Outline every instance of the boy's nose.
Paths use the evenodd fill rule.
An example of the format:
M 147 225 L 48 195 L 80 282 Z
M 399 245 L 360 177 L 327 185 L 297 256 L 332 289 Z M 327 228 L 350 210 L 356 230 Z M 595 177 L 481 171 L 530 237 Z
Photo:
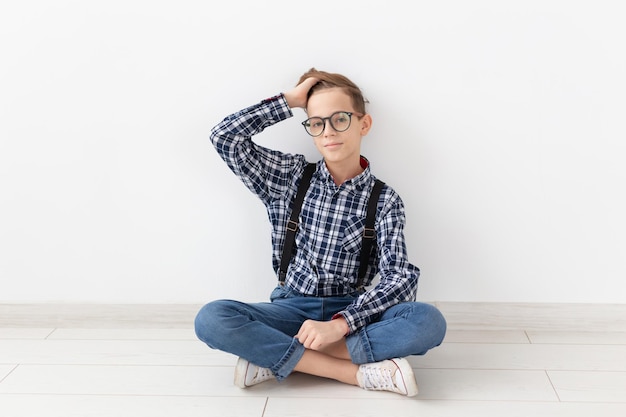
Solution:
M 334 129 L 329 121 L 326 121 L 324 125 L 323 134 L 325 136 L 336 133 L 336 130 Z

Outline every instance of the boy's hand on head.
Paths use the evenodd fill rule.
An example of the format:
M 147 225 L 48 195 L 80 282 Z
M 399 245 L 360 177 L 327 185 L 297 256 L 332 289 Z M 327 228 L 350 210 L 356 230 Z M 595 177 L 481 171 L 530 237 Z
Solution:
M 300 343 L 304 345 L 305 348 L 313 350 L 321 350 L 329 345 L 342 339 L 348 331 L 348 326 L 344 319 L 335 319 L 337 320 L 326 321 L 326 322 L 311 320 L 306 320 L 302 325 L 295 337 L 297 338 Z
M 313 77 L 309 77 L 290 91 L 284 93 L 285 98 L 290 108 L 306 108 L 308 92 L 319 80 Z

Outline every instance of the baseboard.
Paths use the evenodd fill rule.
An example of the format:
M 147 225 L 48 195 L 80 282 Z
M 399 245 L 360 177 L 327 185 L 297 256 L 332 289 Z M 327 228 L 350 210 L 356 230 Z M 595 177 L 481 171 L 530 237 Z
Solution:
M 515 329 L 534 330 L 567 331 L 582 329 L 597 331 L 626 332 L 626 304 L 578 304 L 556 303 L 505 303 L 461 302 L 434 302 L 445 316 L 450 330 L 511 330 Z M 197 304 L 71 304 L 0 304 L 0 327 L 90 328 L 192 328 L 195 316 L 201 305 Z
M 435 302 L 446 318 L 450 329 L 464 330 L 481 329 L 505 330 L 512 329 L 563 331 L 573 331 L 581 328 L 594 331 L 626 332 L 626 304 L 544 303 L 510 303 L 458 302 Z

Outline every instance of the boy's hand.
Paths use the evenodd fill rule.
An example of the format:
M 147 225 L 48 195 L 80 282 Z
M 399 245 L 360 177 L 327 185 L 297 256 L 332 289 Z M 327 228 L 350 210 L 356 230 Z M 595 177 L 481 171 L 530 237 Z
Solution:
M 307 96 L 309 91 L 319 80 L 313 77 L 309 77 L 290 91 L 284 93 L 285 98 L 290 108 L 306 108 L 307 102 Z
M 306 320 L 302 325 L 295 337 L 303 344 L 305 348 L 318 351 L 326 347 L 331 344 L 340 340 L 345 336 L 349 329 L 345 319 L 341 318 L 325 322 L 310 320 Z

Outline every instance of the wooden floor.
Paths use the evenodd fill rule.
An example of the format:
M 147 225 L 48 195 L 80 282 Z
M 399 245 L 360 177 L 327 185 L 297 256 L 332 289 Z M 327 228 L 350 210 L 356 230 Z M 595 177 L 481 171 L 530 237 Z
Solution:
M 243 390 L 232 385 L 235 357 L 208 348 L 196 339 L 191 325 L 199 305 L 0 305 L 0 417 L 133 416 L 219 417 L 340 416 L 461 416 L 465 417 L 566 416 L 626 417 L 626 305 L 436 303 L 448 319 L 449 329 L 444 343 L 424 356 L 410 358 L 421 392 L 413 399 L 386 392 L 370 392 L 329 380 L 294 373 L 282 383 L 271 381 Z

